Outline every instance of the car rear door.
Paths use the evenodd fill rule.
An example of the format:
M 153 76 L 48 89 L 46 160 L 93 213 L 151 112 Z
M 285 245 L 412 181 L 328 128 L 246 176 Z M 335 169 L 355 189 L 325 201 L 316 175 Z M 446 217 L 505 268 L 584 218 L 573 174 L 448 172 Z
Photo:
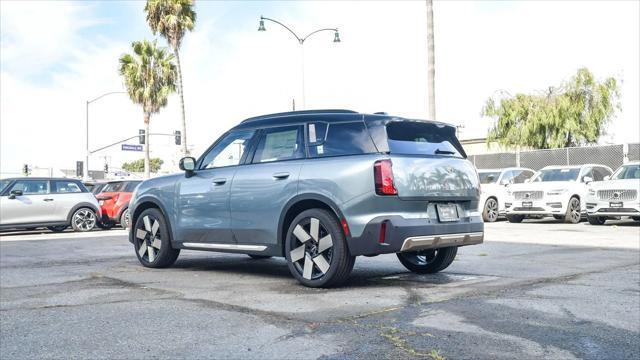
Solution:
M 278 243 L 277 233 L 280 216 L 287 201 L 297 194 L 297 184 L 304 155 L 304 130 L 303 125 L 294 125 L 266 129 L 261 131 L 251 162 L 238 168 L 233 181 L 230 202 L 231 210 L 232 228 L 238 244 L 263 246 L 274 245 Z
M 43 180 L 19 179 L 14 182 L 3 194 L 0 198 L 0 209 L 1 213 L 0 220 L 0 224 L 4 225 L 37 224 L 45 223 L 55 221 L 55 206 L 49 190 L 49 180 L 45 179 Z M 12 199 L 9 196 L 10 192 L 15 190 L 20 190 L 23 194 Z
M 81 194 L 83 193 L 83 189 L 79 185 L 78 180 L 51 180 L 51 193 L 49 197 L 53 199 L 54 209 L 53 215 L 55 221 L 66 221 L 70 213 L 74 206 L 81 202 Z

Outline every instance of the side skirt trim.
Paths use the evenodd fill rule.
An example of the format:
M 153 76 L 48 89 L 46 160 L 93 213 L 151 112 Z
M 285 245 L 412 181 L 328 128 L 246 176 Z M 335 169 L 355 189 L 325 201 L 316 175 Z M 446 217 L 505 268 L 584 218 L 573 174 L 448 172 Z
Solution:
M 187 242 L 182 244 L 182 246 L 188 248 L 214 249 L 226 250 L 249 251 L 264 251 L 268 247 L 261 245 L 242 245 L 232 244 L 210 243 L 193 243 Z

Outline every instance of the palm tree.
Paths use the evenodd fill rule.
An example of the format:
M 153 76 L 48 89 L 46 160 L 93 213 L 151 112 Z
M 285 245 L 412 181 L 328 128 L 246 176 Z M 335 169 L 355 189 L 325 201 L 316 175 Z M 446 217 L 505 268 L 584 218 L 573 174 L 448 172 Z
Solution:
M 123 54 L 119 60 L 119 72 L 123 79 L 128 94 L 133 102 L 142 106 L 144 116 L 145 132 L 145 150 L 144 167 L 146 179 L 150 177 L 149 154 L 149 126 L 151 115 L 159 112 L 160 108 L 166 106 L 169 94 L 175 91 L 175 84 L 177 76 L 176 66 L 173 62 L 173 55 L 167 52 L 167 48 L 157 47 L 156 40 L 152 41 L 145 40 L 132 43 L 133 54 Z
M 166 38 L 176 57 L 178 73 L 178 93 L 180 98 L 182 118 L 182 149 L 184 156 L 188 155 L 183 90 L 183 86 L 179 50 L 184 35 L 187 30 L 192 31 L 196 20 L 196 14 L 193 8 L 194 4 L 194 0 L 147 0 L 145 8 L 147 15 L 147 21 L 154 35 L 159 33 Z

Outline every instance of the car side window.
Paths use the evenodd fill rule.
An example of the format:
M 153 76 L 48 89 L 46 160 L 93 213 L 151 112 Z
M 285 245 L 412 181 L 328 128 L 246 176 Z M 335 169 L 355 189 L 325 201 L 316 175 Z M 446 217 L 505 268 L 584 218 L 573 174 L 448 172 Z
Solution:
M 594 181 L 603 181 L 605 176 L 607 176 L 611 175 L 608 170 L 602 167 L 594 167 L 593 170 L 593 177 Z
M 10 192 L 16 190 L 22 191 L 23 195 L 32 195 L 45 194 L 49 193 L 49 180 L 17 180 L 13 185 L 9 191 Z
M 593 178 L 593 168 L 589 167 L 587 168 L 585 168 L 580 176 L 580 182 L 585 182 L 585 177 L 589 177 Z
M 134 182 L 130 182 L 128 183 L 125 191 L 128 192 L 133 192 L 135 189 L 140 183 L 141 182 L 135 181 Z
M 363 122 L 336 123 L 328 124 L 328 128 L 326 131 L 326 138 L 323 143 L 316 145 L 310 144 L 309 149 L 309 153 L 311 157 L 321 157 L 330 156 L 351 155 L 373 153 L 377 151 L 367 130 Z M 316 133 L 319 131 L 316 128 Z
M 509 184 L 513 183 L 514 173 L 514 171 L 513 171 L 509 170 L 511 171 L 506 171 L 502 176 L 501 181 L 500 179 L 500 184 L 503 185 Z
M 520 184 L 518 183 L 523 183 L 529 178 L 533 175 L 533 173 L 529 171 L 525 170 L 514 170 L 515 175 L 513 179 L 513 183 Z
M 57 181 L 52 181 L 52 192 L 55 193 L 78 193 L 82 192 L 82 190 L 75 181 L 69 181 L 55 180 Z
M 252 162 L 259 163 L 304 158 L 303 135 L 303 125 L 291 126 L 267 129 L 262 132 Z
M 200 169 L 209 169 L 221 167 L 234 166 L 239 164 L 246 150 L 250 140 L 253 136 L 255 132 L 254 130 L 244 130 L 242 131 L 236 131 L 226 134 L 206 155 L 201 162 Z

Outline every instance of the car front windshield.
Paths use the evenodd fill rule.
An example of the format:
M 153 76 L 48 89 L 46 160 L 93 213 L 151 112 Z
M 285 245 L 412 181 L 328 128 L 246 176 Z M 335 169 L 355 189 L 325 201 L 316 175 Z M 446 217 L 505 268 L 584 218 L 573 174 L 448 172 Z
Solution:
M 501 172 L 479 172 L 480 183 L 483 184 L 491 184 L 496 183 L 499 177 L 500 173 Z
M 10 180 L 0 180 L 0 192 L 2 192 L 10 182 Z
M 618 180 L 629 179 L 640 179 L 640 164 L 635 164 L 633 165 L 623 166 L 616 171 L 617 172 L 613 174 L 611 178 L 614 179 Z
M 552 169 L 544 169 L 540 171 L 533 181 L 536 182 L 566 181 L 576 181 L 580 172 L 580 168 L 554 168 Z

